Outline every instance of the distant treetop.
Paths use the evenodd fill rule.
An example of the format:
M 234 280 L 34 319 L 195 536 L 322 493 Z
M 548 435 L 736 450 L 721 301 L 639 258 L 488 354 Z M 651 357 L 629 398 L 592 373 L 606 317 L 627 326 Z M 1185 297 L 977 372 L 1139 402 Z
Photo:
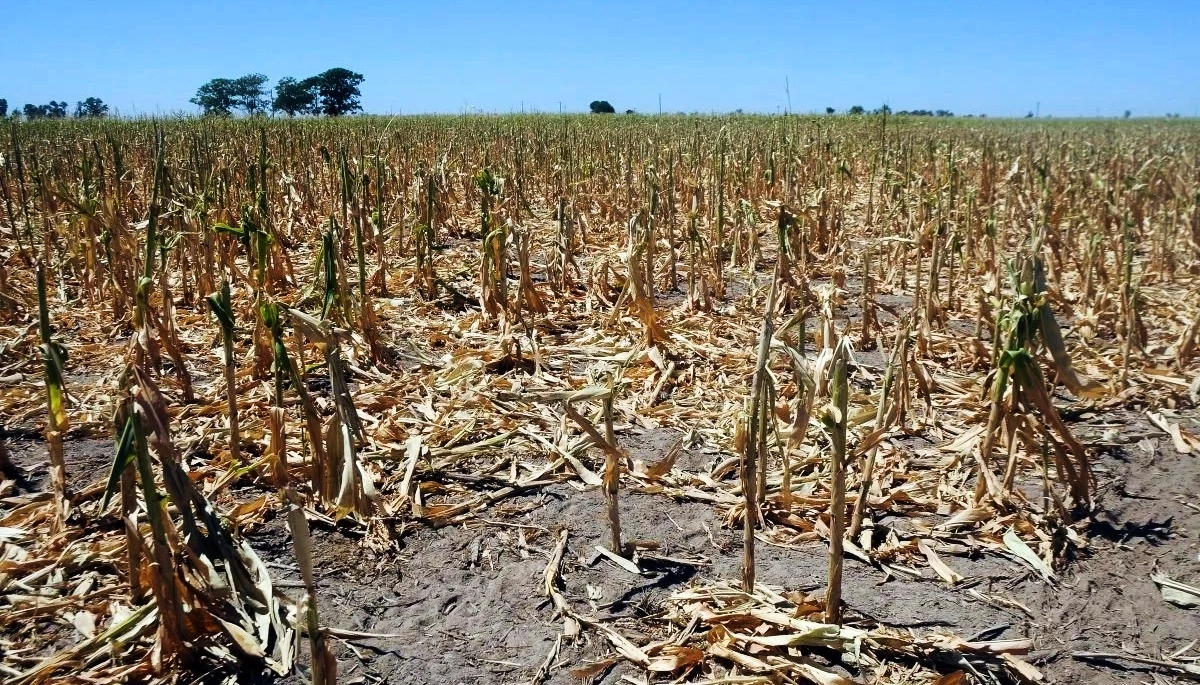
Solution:
M 599 100 L 597 101 L 592 101 L 589 106 L 592 114 L 611 114 L 616 112 L 615 108 L 607 101 Z
M 102 118 L 108 113 L 109 107 L 99 98 L 93 97 L 89 97 L 85 100 L 77 102 L 74 116 L 77 118 Z
M 198 88 L 196 95 L 189 101 L 203 109 L 204 115 L 219 116 L 230 116 L 235 106 L 235 80 L 222 78 L 215 78 Z
M 278 82 L 275 88 L 275 96 L 272 107 L 273 111 L 286 113 L 289 117 L 299 114 L 315 114 L 319 112 L 317 106 L 318 86 L 315 76 L 298 81 L 291 77 L 283 77 Z
M 903 110 L 896 112 L 897 116 L 903 116 L 954 117 L 953 113 L 947 110 L 941 109 L 934 111 L 923 109 L 917 109 L 915 110 Z
M 68 103 L 64 101 L 60 102 L 52 100 L 48 104 L 42 105 L 25 104 L 21 110 L 26 119 L 59 118 L 65 118 L 67 114 Z
M 317 90 L 320 100 L 320 111 L 327 116 L 340 116 L 363 110 L 359 101 L 361 94 L 358 86 L 365 80 L 363 75 L 344 68 L 332 68 L 316 76 Z

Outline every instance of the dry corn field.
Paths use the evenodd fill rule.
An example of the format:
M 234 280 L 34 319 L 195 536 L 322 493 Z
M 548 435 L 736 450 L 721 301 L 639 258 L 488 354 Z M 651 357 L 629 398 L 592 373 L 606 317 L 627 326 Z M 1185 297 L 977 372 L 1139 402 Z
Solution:
M 1200 678 L 1200 131 L 1194 122 L 919 120 L 903 117 L 481 117 L 306 120 L 59 121 L 12 124 L 0 134 L 0 671 L 3 682 L 566 683 L 903 683 L 1172 682 Z

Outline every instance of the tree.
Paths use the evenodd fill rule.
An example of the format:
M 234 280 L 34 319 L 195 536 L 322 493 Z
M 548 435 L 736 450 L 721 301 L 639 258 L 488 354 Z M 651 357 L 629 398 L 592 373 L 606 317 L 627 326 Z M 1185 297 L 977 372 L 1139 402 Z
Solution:
M 865 113 L 865 109 L 860 105 L 856 105 L 851 107 L 848 111 L 849 114 L 854 115 L 861 115 Z
M 607 101 L 592 101 L 589 106 L 592 114 L 610 114 L 615 113 L 615 108 Z
M 267 108 L 271 104 L 264 86 L 268 78 L 261 74 L 249 74 L 236 79 L 216 78 L 201 86 L 194 97 L 189 101 L 203 108 L 205 115 L 230 116 L 234 109 L 241 109 L 251 116 Z
M 299 114 L 316 114 L 320 112 L 317 106 L 318 84 L 316 78 L 312 77 L 299 81 L 291 77 L 285 77 L 280 79 L 275 88 L 275 97 L 272 104 L 273 111 L 283 111 L 290 117 Z
M 834 107 L 826 107 L 824 112 L 828 115 L 831 115 L 835 113 L 835 111 L 836 111 Z
M 236 104 L 236 86 L 234 80 L 223 78 L 216 78 L 203 85 L 198 89 L 195 97 L 189 101 L 201 107 L 205 115 L 216 116 L 230 116 Z
M 108 113 L 109 107 L 101 99 L 94 97 L 88 97 L 85 101 L 77 101 L 74 117 L 79 118 L 103 118 Z
M 250 115 L 254 115 L 270 106 L 270 102 L 264 86 L 268 79 L 264 74 L 248 74 L 233 81 L 233 100 L 235 105 Z
M 316 84 L 320 112 L 328 116 L 339 116 L 362 110 L 359 100 L 361 93 L 358 86 L 365 80 L 362 75 L 344 68 L 332 68 L 310 79 Z
M 1132 116 L 1131 110 L 1127 109 L 1126 109 L 1123 114 L 1123 119 L 1127 119 L 1131 118 L 1131 114 Z
M 6 99 L 0 97 L 0 118 L 6 117 L 8 112 L 8 104 Z
M 873 114 L 881 114 L 886 115 L 891 114 L 892 111 L 889 105 L 883 104 L 878 109 L 874 110 Z
M 56 118 L 65 118 L 67 114 L 67 102 L 52 101 L 45 105 L 39 105 L 25 104 L 23 107 L 23 114 L 27 119 Z
M 1029 111 L 1026 116 L 1025 118 L 1034 118 L 1034 113 L 1031 111 Z

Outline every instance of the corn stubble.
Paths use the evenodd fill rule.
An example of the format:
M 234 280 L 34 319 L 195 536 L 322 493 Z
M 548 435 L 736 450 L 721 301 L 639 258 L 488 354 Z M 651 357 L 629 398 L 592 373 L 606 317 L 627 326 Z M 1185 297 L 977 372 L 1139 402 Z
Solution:
M 740 586 L 716 582 L 675 592 L 649 620 L 673 639 L 638 645 L 563 595 L 567 530 L 556 531 L 542 589 L 565 628 L 532 677 L 549 679 L 563 644 L 594 630 L 616 648 L 614 657 L 575 670 L 585 678 L 623 659 L 648 672 L 705 678 L 733 667 L 744 681 L 844 682 L 805 655 L 810 647 L 841 653 L 845 664 L 882 682 L 944 681 L 928 657 L 937 650 L 1004 683 L 1037 681 L 1019 640 L 969 645 L 955 636 L 842 625 L 842 562 L 850 554 L 893 572 L 926 564 L 949 584 L 962 579 L 938 556 L 948 539 L 1009 551 L 1050 575 L 1069 546 L 1083 546 L 1094 486 L 1090 452 L 1062 413 L 1063 404 L 1108 408 L 1150 403 L 1178 450 L 1200 450 L 1200 442 L 1169 411 L 1200 400 L 1200 178 L 1185 151 L 1200 144 L 1194 125 L 921 121 L 887 118 L 592 118 L 528 116 L 324 121 L 77 121 L 12 123 L 0 152 L 0 351 L 40 365 L 45 392 L 0 382 L 4 413 L 45 433 L 52 498 L 0 505 L 1 556 L 0 603 L 8 625 L 47 613 L 30 601 L 70 604 L 63 587 L 99 583 L 120 602 L 95 609 L 96 631 L 40 660 L 4 651 L 0 669 L 12 683 L 38 683 L 81 667 L 84 680 L 172 678 L 189 668 L 296 670 L 298 637 L 307 636 L 312 681 L 337 682 L 331 627 L 321 624 L 308 518 L 350 519 L 374 550 L 391 549 L 409 526 L 462 524 L 510 497 L 561 481 L 602 492 L 611 553 L 627 570 L 654 556 L 651 531 L 622 530 L 621 487 L 711 504 L 743 536 Z M 825 599 L 771 589 L 755 579 L 755 544 L 829 544 Z M 271 511 L 286 516 L 305 596 L 285 597 L 240 533 Z M 93 486 L 67 462 L 72 429 L 112 434 L 115 455 L 107 481 Z M 632 448 L 642 427 L 678 429 L 682 441 L 662 456 Z M 880 516 L 920 516 L 934 522 L 931 533 L 879 536 Z M 86 579 L 74 542 L 86 542 L 110 569 Z M 0 495 L 14 488 L 16 467 L 0 442 Z M 699 447 L 716 456 L 711 465 L 680 469 L 679 454 Z M 253 504 L 232 499 L 233 483 L 265 490 Z M 1019 485 L 1034 480 L 1044 496 L 1032 503 Z M 925 436 L 933 448 L 913 449 L 909 435 Z

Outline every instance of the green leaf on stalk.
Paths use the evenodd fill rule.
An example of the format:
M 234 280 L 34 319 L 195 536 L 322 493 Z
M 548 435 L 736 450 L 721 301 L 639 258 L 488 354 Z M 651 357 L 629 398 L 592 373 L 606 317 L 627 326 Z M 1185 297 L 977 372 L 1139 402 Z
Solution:
M 235 318 L 231 303 L 231 297 L 228 281 L 223 281 L 221 290 L 207 296 L 206 301 L 221 325 L 223 331 L 226 336 L 231 336 L 235 328 Z
M 236 236 L 243 239 L 246 235 L 246 231 L 244 228 L 230 225 L 222 222 L 223 223 L 218 223 L 213 226 L 213 230 L 219 233 L 223 233 Z
M 121 435 L 117 442 L 115 454 L 106 487 L 101 507 L 102 510 L 107 509 L 112 496 L 119 490 L 120 481 L 134 454 L 134 418 L 131 413 L 127 418 Z

